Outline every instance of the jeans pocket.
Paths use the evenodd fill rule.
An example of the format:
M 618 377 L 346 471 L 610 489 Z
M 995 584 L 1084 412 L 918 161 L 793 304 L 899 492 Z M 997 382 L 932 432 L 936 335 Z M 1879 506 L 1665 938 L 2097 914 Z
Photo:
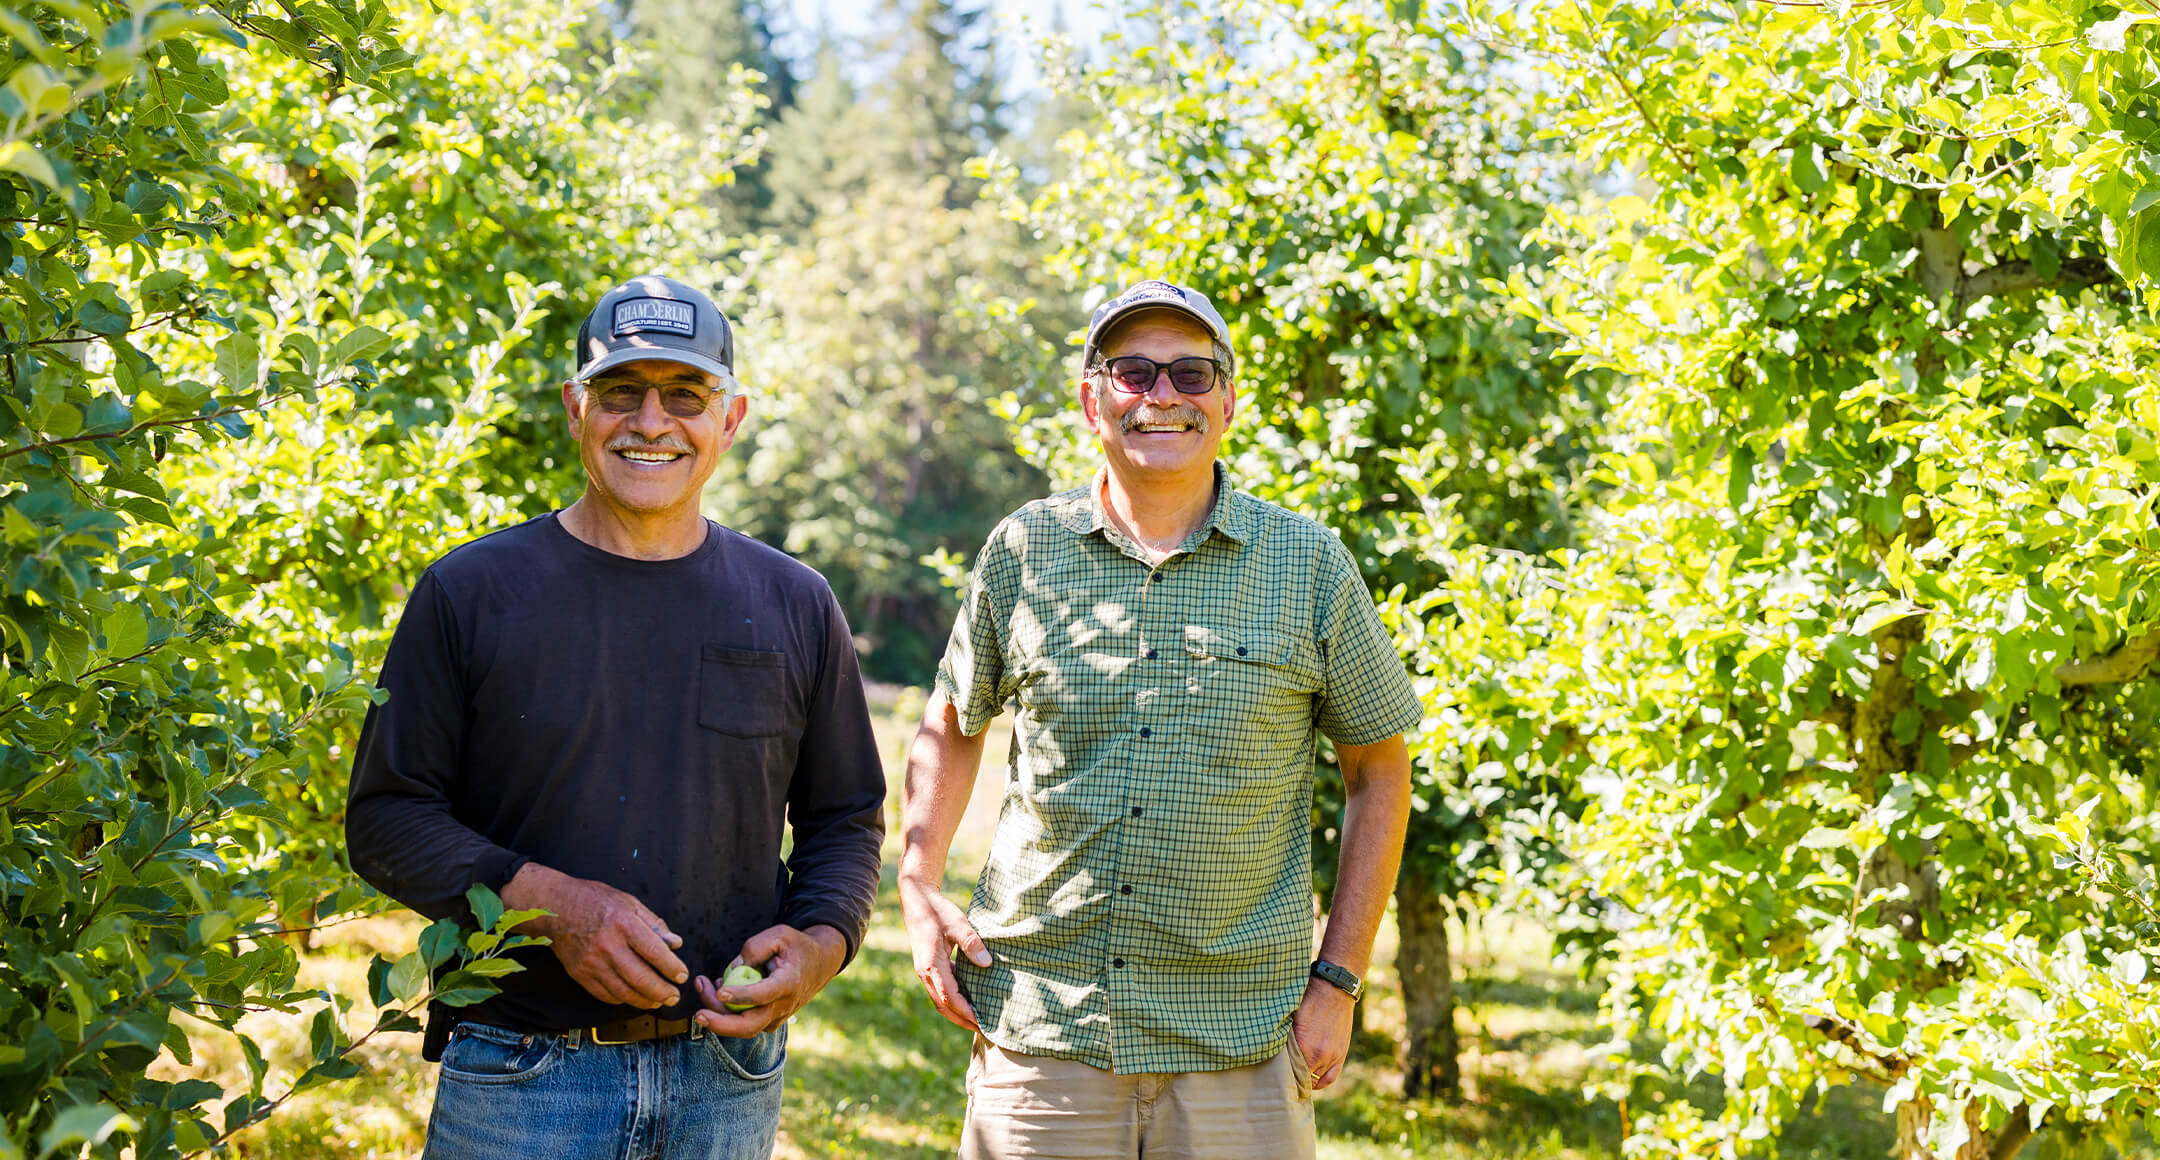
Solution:
M 482 1024 L 468 1023 L 457 1026 L 443 1054 L 441 1064 L 443 1079 L 475 1084 L 514 1084 L 528 1081 L 551 1069 L 563 1051 L 560 1037 L 521 1033 Z
M 748 738 L 772 736 L 783 732 L 789 724 L 786 656 L 778 653 L 706 645 L 702 647 L 698 715 L 700 726 L 727 735 Z
M 758 1083 L 777 1078 L 785 1064 L 786 1028 L 785 1024 L 749 1038 L 737 1038 L 706 1033 L 702 1038 L 722 1066 L 738 1078 L 747 1082 Z

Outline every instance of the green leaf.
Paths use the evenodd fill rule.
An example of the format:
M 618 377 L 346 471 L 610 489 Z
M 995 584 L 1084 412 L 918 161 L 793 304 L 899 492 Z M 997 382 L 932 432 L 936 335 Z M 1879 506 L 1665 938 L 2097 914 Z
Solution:
M 367 972 L 367 987 L 370 1003 L 379 1008 L 390 1008 L 396 999 L 389 982 L 392 965 L 389 960 L 380 955 L 374 955 L 371 959 Z
M 493 931 L 504 912 L 504 904 L 495 892 L 482 884 L 474 883 L 465 894 L 479 929 Z
M 294 1091 L 304 1091 L 329 1083 L 354 1078 L 362 1072 L 358 1062 L 348 1057 L 337 1057 L 323 1060 L 306 1070 L 295 1082 Z
M 1819 827 L 1809 831 L 1801 840 L 1799 844 L 1802 848 L 1813 849 L 1828 849 L 1845 847 L 1851 842 L 1848 830 L 1823 827 Z
M 94 299 L 82 302 L 77 313 L 77 323 L 85 330 L 101 335 L 114 336 L 126 334 L 132 325 L 131 316 L 123 310 L 116 310 L 99 301 Z
M 0 145 L 0 169 L 20 174 L 33 179 L 52 189 L 58 189 L 61 184 L 50 163 L 37 149 L 22 141 L 12 141 Z
M 337 341 L 333 346 L 327 360 L 332 366 L 344 366 L 356 361 L 373 358 L 389 349 L 393 342 L 389 335 L 371 326 L 362 325 L 356 328 Z
M 2160 208 L 2149 208 L 2130 218 L 2122 231 L 2122 240 L 2115 254 L 2116 260 L 2133 279 L 2160 279 Z
M 399 1003 L 410 1006 L 428 993 L 430 979 L 427 966 L 418 953 L 410 953 L 398 959 L 388 972 L 387 983 L 391 996 Z
M 315 374 L 321 361 L 321 353 L 319 345 L 313 337 L 307 334 L 298 332 L 286 335 L 280 344 L 280 350 L 291 353 L 302 370 L 311 375 Z
M 1758 459 L 1753 447 L 1744 443 L 1733 450 L 1728 479 L 1728 502 L 1735 511 L 1744 510 L 1751 494 L 1754 474 Z
M 2060 273 L 2060 251 L 2053 237 L 2045 233 L 2035 234 L 2029 244 L 2029 256 L 2035 275 L 2046 281 L 2053 281 Z
M 215 368 L 220 379 L 234 392 L 251 392 L 257 389 L 259 378 L 259 348 L 254 337 L 245 333 L 234 333 L 217 343 L 215 350 Z
M 1790 171 L 1797 187 L 1807 194 L 1820 193 L 1828 184 L 1828 176 L 1823 163 L 1821 145 L 1814 143 L 1810 143 L 1794 148 Z
M 326 1006 L 317 1011 L 309 1026 L 309 1038 L 311 1053 L 316 1061 L 331 1059 L 340 1049 L 339 1035 L 334 1013 L 330 1007 Z
M 143 650 L 148 645 L 148 624 L 139 605 L 128 603 L 122 605 L 105 619 L 102 626 L 106 639 L 106 651 L 116 658 L 130 656 Z
M 71 1145 L 101 1146 L 116 1133 L 131 1132 L 139 1125 L 136 1120 L 108 1103 L 71 1106 L 60 1111 L 40 1137 L 39 1157 L 50 1157 L 64 1147 Z
M 88 666 L 89 646 L 88 634 L 69 625 L 48 622 L 46 627 L 48 644 L 48 659 L 57 675 L 65 682 L 74 683 Z
M 441 919 L 424 929 L 419 939 L 419 953 L 423 961 L 430 969 L 440 966 L 455 956 L 459 944 L 460 928 L 454 919 Z

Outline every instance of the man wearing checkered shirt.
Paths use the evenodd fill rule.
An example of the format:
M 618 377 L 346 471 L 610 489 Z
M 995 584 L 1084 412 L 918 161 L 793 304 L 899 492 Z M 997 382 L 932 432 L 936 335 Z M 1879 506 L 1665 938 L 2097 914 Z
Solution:
M 1210 301 L 1191 289 L 1152 279 L 1129 288 L 1095 310 L 1081 357 L 1080 403 L 1107 462 L 1088 485 L 1026 505 L 996 527 L 977 561 L 908 764 L 899 891 L 918 974 L 941 1014 L 976 1033 L 961 1156 L 977 1160 L 1011 1157 L 1312 1157 L 1315 1145 L 1311 1094 L 1338 1078 L 1348 1048 L 1354 1003 L 1397 868 L 1408 807 L 1410 765 L 1402 737 L 1421 709 L 1349 552 L 1322 525 L 1236 490 L 1215 458 L 1238 401 L 1226 326 Z M 965 911 L 940 893 L 947 852 L 975 782 L 987 723 L 1017 697 L 1016 748 L 992 850 Z M 1337 892 L 1316 958 L 1313 945 L 1309 832 L 1315 729 L 1332 739 L 1348 791 Z

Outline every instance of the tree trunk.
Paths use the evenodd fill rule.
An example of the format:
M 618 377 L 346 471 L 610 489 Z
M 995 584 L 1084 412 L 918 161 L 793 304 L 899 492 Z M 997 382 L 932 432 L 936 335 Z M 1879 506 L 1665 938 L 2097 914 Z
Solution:
M 1436 884 L 1407 872 L 1399 877 L 1396 895 L 1399 943 L 1395 961 L 1406 1008 L 1406 1031 L 1400 1059 L 1405 1097 L 1460 1097 L 1459 1044 L 1455 1028 L 1451 954 L 1445 908 Z
M 1920 742 L 1897 740 L 1897 714 L 1919 706 L 1915 683 L 1904 671 L 1904 659 L 1921 641 L 1921 620 L 1908 617 L 1873 634 L 1879 657 L 1868 697 L 1856 706 L 1851 731 L 1862 799 L 1877 800 L 1896 775 L 1920 768 Z M 1865 854 L 1853 897 L 1856 909 L 1863 899 L 1875 898 L 1875 920 L 1913 943 L 1932 943 L 1931 920 L 1940 920 L 1940 879 L 1933 842 L 1922 840 L 1912 862 L 1886 842 Z M 1917 1093 L 1897 1106 L 1897 1160 L 2010 1160 L 2030 1136 L 2029 1111 L 2020 1105 L 1999 1130 L 1987 1131 L 1977 1100 L 1964 1106 L 1968 1140 L 1951 1156 L 1939 1156 L 1928 1148 L 1925 1137 L 1938 1112 L 1930 1097 Z M 1906 536 L 1910 543 L 1923 543 L 1933 529 L 1908 521 Z M 1923 989 L 1940 981 L 1924 973 L 1905 984 Z
M 1901 1160 L 2010 1160 L 2031 1136 L 2029 1107 L 2022 1104 L 2011 1111 L 2004 1125 L 1992 1132 L 1985 1129 L 1978 1100 L 1967 1103 L 1964 1114 L 1969 1137 L 1953 1156 L 1940 1158 L 1926 1146 L 1925 1134 L 1935 1114 L 1932 1101 L 1922 1095 L 1900 1105 L 1897 1114 L 1897 1140 L 1894 1154 Z

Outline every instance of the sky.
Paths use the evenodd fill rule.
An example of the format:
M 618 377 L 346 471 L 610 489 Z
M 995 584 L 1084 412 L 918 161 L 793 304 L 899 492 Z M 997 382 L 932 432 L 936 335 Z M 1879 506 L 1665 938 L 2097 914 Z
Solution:
M 1098 36 L 1109 20 L 1097 0 L 989 0 L 990 15 L 1001 36 L 1000 62 L 1006 77 L 1005 96 L 1024 100 L 1037 85 L 1032 40 L 1048 32 L 1055 13 L 1062 10 L 1068 32 L 1080 41 Z M 862 37 L 878 29 L 880 0 L 781 0 L 772 7 L 788 12 L 793 34 L 778 46 L 790 57 L 807 58 L 814 49 L 816 30 L 828 24 L 836 34 L 849 40 Z

